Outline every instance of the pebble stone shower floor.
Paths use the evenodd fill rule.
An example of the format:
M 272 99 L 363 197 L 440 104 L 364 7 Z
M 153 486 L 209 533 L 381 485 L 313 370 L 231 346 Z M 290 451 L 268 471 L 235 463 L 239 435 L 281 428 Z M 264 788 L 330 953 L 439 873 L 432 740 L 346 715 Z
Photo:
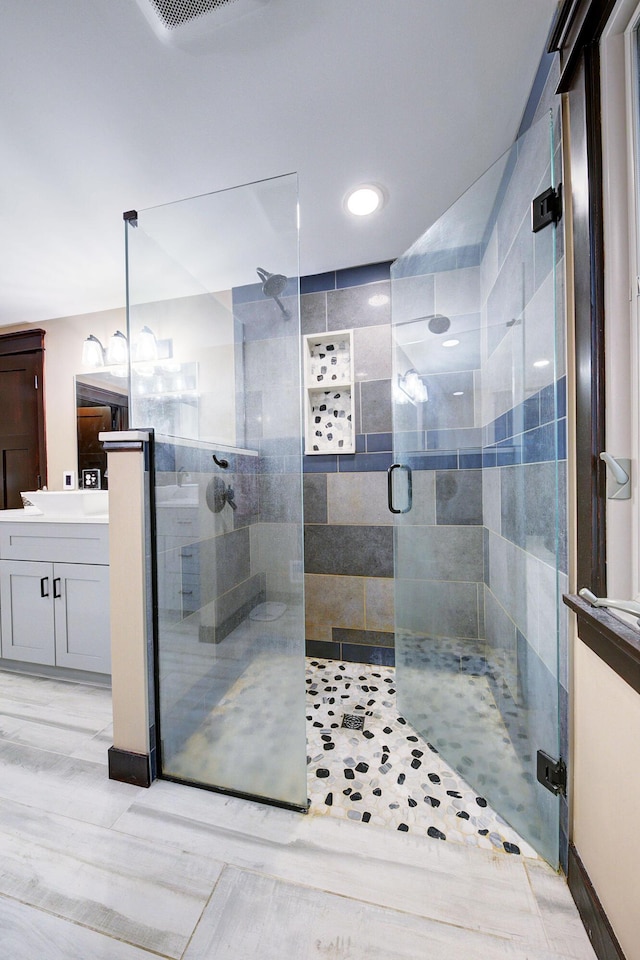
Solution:
M 308 779 L 311 815 L 329 815 L 373 825 L 507 853 L 537 858 L 536 852 L 447 763 L 432 745 L 424 741 L 397 710 L 395 691 L 395 668 L 308 658 L 306 667 Z M 355 729 L 353 717 L 364 718 L 364 729 Z

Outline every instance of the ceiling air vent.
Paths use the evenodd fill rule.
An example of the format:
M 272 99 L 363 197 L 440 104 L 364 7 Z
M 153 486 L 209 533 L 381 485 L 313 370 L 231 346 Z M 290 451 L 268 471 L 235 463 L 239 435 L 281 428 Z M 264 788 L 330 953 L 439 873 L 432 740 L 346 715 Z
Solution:
M 262 7 L 271 0 L 137 0 L 138 4 L 155 31 L 163 40 L 178 44 L 205 40 L 219 26 Z

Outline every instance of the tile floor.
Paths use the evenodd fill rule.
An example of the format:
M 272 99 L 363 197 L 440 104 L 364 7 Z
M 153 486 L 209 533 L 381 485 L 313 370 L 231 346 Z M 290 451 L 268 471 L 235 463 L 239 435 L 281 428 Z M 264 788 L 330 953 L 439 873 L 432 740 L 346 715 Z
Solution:
M 446 761 L 432 744 L 424 740 L 398 711 L 396 700 L 396 668 L 318 659 L 307 659 L 307 714 L 308 786 L 312 813 L 344 818 L 377 826 L 534 858 L 538 855 Z M 364 730 L 342 726 L 344 715 L 362 720 Z
M 383 960 L 593 960 L 594 955 L 564 882 L 542 862 L 400 832 L 368 830 L 348 819 L 305 816 L 163 781 L 147 790 L 107 780 L 105 751 L 110 741 L 110 699 L 108 690 L 0 673 L 0 955 L 5 960 L 151 960 L 158 957 L 185 960 Z

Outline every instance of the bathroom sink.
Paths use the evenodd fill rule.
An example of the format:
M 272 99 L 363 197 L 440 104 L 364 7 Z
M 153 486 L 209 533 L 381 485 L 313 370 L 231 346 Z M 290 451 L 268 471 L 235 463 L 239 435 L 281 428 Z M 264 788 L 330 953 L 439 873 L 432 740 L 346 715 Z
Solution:
M 40 491 L 21 492 L 21 496 L 32 504 L 42 514 L 47 517 L 76 518 L 91 516 L 106 516 L 108 512 L 108 492 L 92 490 L 64 491 Z

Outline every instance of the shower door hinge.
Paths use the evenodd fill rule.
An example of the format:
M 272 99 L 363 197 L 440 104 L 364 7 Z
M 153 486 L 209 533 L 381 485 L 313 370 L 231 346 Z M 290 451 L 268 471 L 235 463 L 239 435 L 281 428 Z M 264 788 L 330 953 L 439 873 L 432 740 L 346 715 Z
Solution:
M 542 750 L 538 750 L 537 755 L 537 779 L 546 789 L 555 794 L 561 794 L 566 797 L 567 777 L 567 770 L 566 765 L 562 758 L 554 759 Z
M 559 222 L 562 216 L 562 186 L 560 183 L 557 188 L 551 187 L 532 200 L 531 211 L 532 232 L 536 233 L 550 224 Z

